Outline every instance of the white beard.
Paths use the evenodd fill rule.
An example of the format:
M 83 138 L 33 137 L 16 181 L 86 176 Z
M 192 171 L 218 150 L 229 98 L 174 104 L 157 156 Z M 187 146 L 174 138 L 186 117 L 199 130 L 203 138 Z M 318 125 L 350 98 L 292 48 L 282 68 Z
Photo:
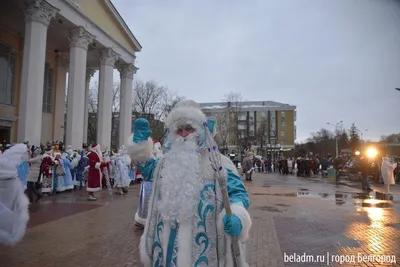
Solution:
M 203 180 L 200 173 L 200 159 L 201 157 L 197 150 L 198 148 L 195 136 L 189 136 L 185 138 L 178 137 L 173 143 L 170 151 L 166 154 L 164 163 L 160 174 L 161 176 L 160 182 L 161 200 L 158 201 L 157 207 L 163 220 L 168 221 L 177 221 L 178 223 L 190 219 L 194 216 L 196 207 L 200 198 L 200 191 L 203 185 Z

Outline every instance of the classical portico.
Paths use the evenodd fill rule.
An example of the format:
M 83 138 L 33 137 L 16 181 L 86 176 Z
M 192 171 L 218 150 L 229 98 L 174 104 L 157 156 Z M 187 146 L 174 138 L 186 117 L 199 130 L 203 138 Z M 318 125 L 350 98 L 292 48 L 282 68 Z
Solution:
M 131 133 L 132 97 L 132 82 L 137 69 L 134 64 L 136 58 L 135 53 L 141 50 L 140 45 L 109 0 L 78 1 L 64 0 L 17 0 L 15 1 L 0 1 L 0 32 L 0 44 L 11 48 L 0 64 L 7 64 L 6 69 L 12 69 L 10 76 L 8 70 L 6 80 L 11 79 L 11 82 L 0 88 L 0 115 L 0 130 L 1 134 L 1 121 L 11 120 L 5 127 L 9 127 L 10 141 L 17 142 L 27 141 L 35 145 L 44 144 L 48 141 L 65 140 L 65 144 L 79 149 L 87 141 L 89 89 L 91 78 L 97 69 L 99 73 L 97 128 L 97 143 L 103 146 L 111 146 L 111 132 L 113 84 L 118 77 L 113 77 L 114 68 L 120 70 L 120 107 L 119 140 L 121 146 Z M 12 96 L 6 99 L 10 92 Z

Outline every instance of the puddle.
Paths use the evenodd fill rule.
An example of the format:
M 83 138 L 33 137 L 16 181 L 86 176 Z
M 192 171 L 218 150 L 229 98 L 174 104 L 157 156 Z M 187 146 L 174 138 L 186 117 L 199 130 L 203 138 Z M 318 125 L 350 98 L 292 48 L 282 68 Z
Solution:
M 393 224 L 387 224 L 386 226 L 392 227 L 400 230 L 400 223 L 397 223 Z
M 351 204 L 360 207 L 393 208 L 399 201 L 393 201 L 394 199 L 393 195 L 374 191 L 357 193 L 355 192 L 348 192 L 338 191 L 334 194 L 326 193 L 316 193 L 310 192 L 304 188 L 299 188 L 300 191 L 291 193 L 280 194 L 268 193 L 253 193 L 253 195 L 263 195 L 276 196 L 287 197 L 310 198 L 318 198 L 335 201 L 333 202 L 339 206 L 346 204 Z
M 361 246 L 361 244 L 358 240 L 354 239 L 344 236 L 338 236 L 333 238 L 335 242 L 336 243 L 341 245 L 342 246 L 346 246 L 352 248 L 357 248 Z
M 282 212 L 282 211 L 274 207 L 270 206 L 264 206 L 259 208 L 262 209 L 260 210 L 271 212 Z
M 282 204 L 273 204 L 276 206 L 287 207 L 288 207 L 292 205 Z

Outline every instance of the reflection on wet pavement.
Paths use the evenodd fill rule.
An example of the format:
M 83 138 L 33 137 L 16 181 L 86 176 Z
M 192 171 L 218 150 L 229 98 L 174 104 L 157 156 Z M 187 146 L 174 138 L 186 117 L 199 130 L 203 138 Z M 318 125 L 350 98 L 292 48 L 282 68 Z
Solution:
M 310 198 L 319 198 L 329 200 L 334 200 L 336 205 L 340 205 L 349 204 L 356 206 L 364 207 L 387 208 L 393 208 L 398 202 L 394 201 L 394 196 L 391 194 L 386 194 L 379 192 L 374 191 L 357 193 L 343 192 L 338 191 L 334 194 L 324 193 L 314 193 L 307 190 L 309 189 L 300 188 L 301 191 L 290 193 L 281 194 L 277 193 L 253 193 L 253 195 L 257 195 L 280 196 L 287 197 Z
M 267 176 L 263 183 L 263 187 L 270 186 L 261 190 L 255 190 L 250 193 L 256 198 L 264 200 L 264 205 L 270 203 L 276 206 L 282 212 L 271 212 L 266 209 L 261 211 L 273 217 L 282 253 L 293 254 L 323 255 L 329 253 L 339 255 L 361 255 L 365 256 L 382 255 L 390 255 L 397 257 L 397 263 L 392 266 L 399 266 L 400 252 L 400 238 L 399 234 L 400 224 L 400 195 L 397 189 L 394 194 L 386 194 L 376 190 L 370 191 L 363 191 L 359 189 L 359 184 L 349 185 L 344 182 L 336 184 L 327 182 L 323 179 L 315 178 L 307 179 L 294 177 L 284 180 L 277 176 Z M 352 264 L 345 264 L 342 266 L 383 266 L 377 262 L 363 263 L 356 262 Z M 282 263 L 286 266 L 316 266 L 309 263 Z

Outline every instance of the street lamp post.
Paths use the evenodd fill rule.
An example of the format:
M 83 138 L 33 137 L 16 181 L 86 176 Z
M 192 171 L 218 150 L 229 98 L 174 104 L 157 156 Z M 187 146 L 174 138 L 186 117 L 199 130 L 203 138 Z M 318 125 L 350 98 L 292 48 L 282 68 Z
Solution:
M 336 158 L 339 154 L 338 147 L 338 141 L 337 134 L 338 130 L 337 130 L 339 125 L 343 122 L 342 120 L 338 122 L 339 123 L 334 124 L 327 122 L 328 125 L 335 127 L 335 142 L 336 154 Z

